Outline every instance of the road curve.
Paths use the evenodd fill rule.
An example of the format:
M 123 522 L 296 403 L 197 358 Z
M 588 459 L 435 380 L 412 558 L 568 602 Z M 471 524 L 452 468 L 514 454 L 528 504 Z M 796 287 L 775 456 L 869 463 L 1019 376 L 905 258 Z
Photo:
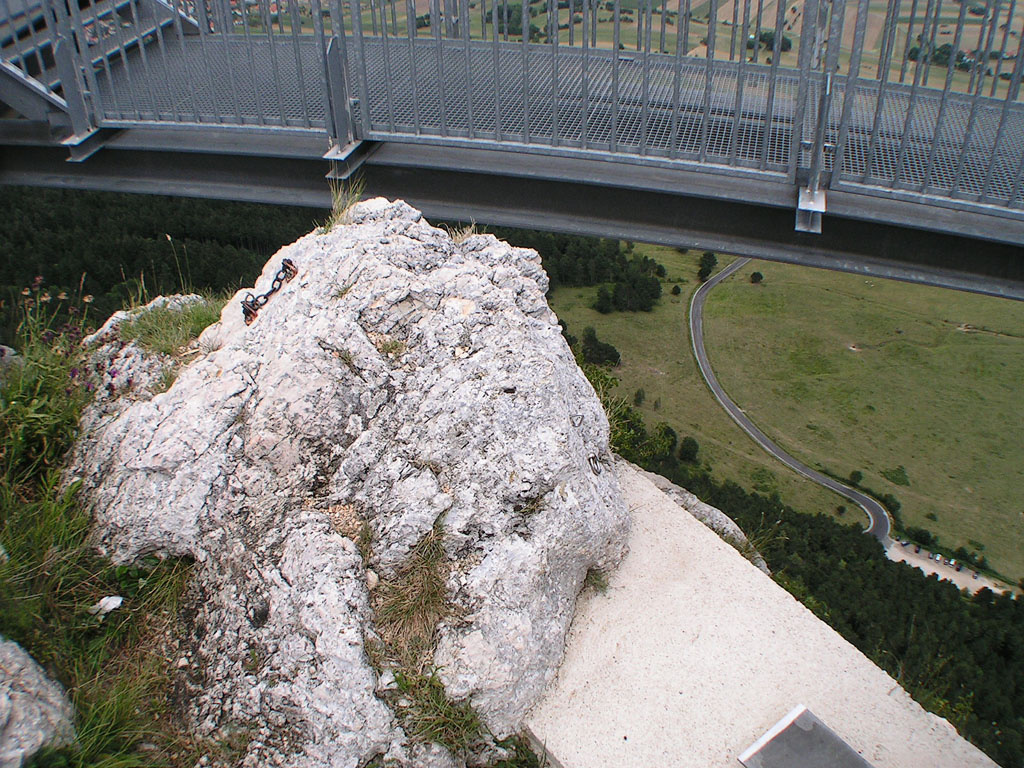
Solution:
M 740 258 L 701 285 L 692 296 L 689 315 L 690 332 L 694 354 L 700 372 L 711 391 L 728 414 L 757 444 L 771 455 L 801 475 L 835 492 L 861 507 L 868 515 L 870 523 L 865 532 L 875 537 L 885 546 L 889 544 L 890 522 L 887 512 L 878 501 L 823 474 L 803 464 L 777 446 L 760 430 L 754 425 L 742 410 L 726 394 L 712 371 L 706 352 L 703 335 L 703 308 L 708 292 L 720 282 L 749 264 L 750 258 Z

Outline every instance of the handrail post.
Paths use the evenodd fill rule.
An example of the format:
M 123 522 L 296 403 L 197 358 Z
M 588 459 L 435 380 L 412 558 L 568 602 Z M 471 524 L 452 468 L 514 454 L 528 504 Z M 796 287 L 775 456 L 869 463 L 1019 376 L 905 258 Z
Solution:
M 96 129 L 86 99 L 86 94 L 82 79 L 82 61 L 75 48 L 75 39 L 66 7 L 63 0 L 44 0 L 48 26 L 52 26 L 54 38 L 53 50 L 55 62 L 62 86 L 63 94 L 67 106 L 75 143 L 92 134 Z

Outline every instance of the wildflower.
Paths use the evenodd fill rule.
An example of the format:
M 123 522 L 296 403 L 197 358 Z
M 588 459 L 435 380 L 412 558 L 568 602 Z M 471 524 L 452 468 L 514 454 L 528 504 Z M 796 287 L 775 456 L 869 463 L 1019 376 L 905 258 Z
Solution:
M 118 372 L 116 368 L 110 368 L 108 372 L 109 375 L 112 379 L 116 377 Z
M 88 392 L 92 392 L 95 388 L 95 386 L 93 382 L 90 381 L 86 383 L 86 389 Z
M 55 338 L 55 335 L 53 331 L 47 330 L 49 331 L 44 332 L 41 338 L 44 343 L 49 344 L 53 342 Z
M 44 279 L 43 276 L 36 276 L 33 281 L 32 286 L 33 290 L 38 290 L 43 282 Z
M 169 243 L 170 242 L 172 241 L 172 237 L 167 233 L 165 233 L 165 236 Z
M 79 309 L 75 306 L 71 306 L 68 310 L 69 314 L 73 316 L 77 315 L 79 313 Z
M 93 302 L 94 298 L 91 294 L 88 294 L 82 297 L 83 304 L 84 303 L 88 304 Z
M 70 378 L 74 379 L 77 378 L 80 372 L 78 368 L 76 367 L 72 367 L 69 372 Z
M 34 305 L 34 300 L 30 298 L 26 299 L 25 298 L 24 304 L 26 308 L 27 309 L 31 309 Z
M 40 297 L 40 301 L 44 303 L 48 303 L 51 301 L 51 297 L 49 293 L 48 292 L 44 292 Z
M 57 299 L 62 301 L 67 299 L 68 295 L 66 291 L 60 291 L 57 296 Z
M 21 295 L 25 296 L 29 296 L 31 292 L 29 288 L 22 288 Z

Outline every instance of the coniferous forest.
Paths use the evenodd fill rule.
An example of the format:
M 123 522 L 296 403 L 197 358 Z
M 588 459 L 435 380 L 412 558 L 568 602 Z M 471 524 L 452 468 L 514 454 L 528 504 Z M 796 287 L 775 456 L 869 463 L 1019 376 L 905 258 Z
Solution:
M 776 495 L 765 496 L 713 477 L 693 460 L 700 448 L 691 437 L 682 441 L 666 423 L 647 428 L 639 411 L 619 399 L 612 412 L 613 447 L 623 456 L 682 485 L 738 522 L 768 561 L 775 579 L 903 685 L 922 705 L 946 718 L 1004 768 L 1024 768 L 1024 601 L 984 590 L 972 597 L 909 566 L 887 560 L 876 540 L 831 518 L 795 511 Z M 89 318 L 97 324 L 144 287 L 149 296 L 187 286 L 195 290 L 226 291 L 250 284 L 274 250 L 311 230 L 328 213 L 307 209 L 164 198 L 0 187 L 0 298 L 5 302 L 0 341 L 14 345 L 19 292 L 42 275 L 46 289 L 92 295 Z M 609 293 L 648 295 L 665 271 L 617 241 L 500 229 L 497 236 L 541 252 L 554 291 L 560 285 L 606 285 Z M 600 390 L 610 391 L 616 354 L 584 329 L 573 329 L 592 355 L 606 364 L 584 366 Z M 614 310 L 643 309 L 638 306 L 613 306 Z

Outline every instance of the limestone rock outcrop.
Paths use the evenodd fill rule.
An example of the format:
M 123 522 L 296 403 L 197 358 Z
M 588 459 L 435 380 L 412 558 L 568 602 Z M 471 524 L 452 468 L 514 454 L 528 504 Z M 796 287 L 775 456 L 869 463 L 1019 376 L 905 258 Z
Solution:
M 74 741 L 73 708 L 61 686 L 49 678 L 38 664 L 16 643 L 0 637 L 0 768 L 18 768 L 45 746 L 59 747 Z
M 197 565 L 187 604 L 192 717 L 200 733 L 215 735 L 242 728 L 250 735 L 242 765 L 360 766 L 378 755 L 404 765 L 450 765 L 451 755 L 411 743 L 397 714 L 377 693 L 380 681 L 365 652 L 375 626 L 369 585 L 395 578 L 417 544 L 438 530 L 446 558 L 446 598 L 452 610 L 439 626 L 433 662 L 451 698 L 469 701 L 498 738 L 514 732 L 557 670 L 575 601 L 589 569 L 611 569 L 625 552 L 629 521 L 611 465 L 607 422 L 594 392 L 576 365 L 544 296 L 548 284 L 537 254 L 476 234 L 457 242 L 406 204 L 376 199 L 353 207 L 346 225 L 311 234 L 279 252 L 267 264 L 253 292 L 266 294 L 286 257 L 298 272 L 269 297 L 251 326 L 243 322 L 241 291 L 200 339 L 198 357 L 182 369 L 170 390 L 147 399 L 125 399 L 87 417 L 72 468 L 94 513 L 93 543 L 119 563 L 153 553 L 194 558 Z M 118 346 L 123 365 L 146 356 Z

